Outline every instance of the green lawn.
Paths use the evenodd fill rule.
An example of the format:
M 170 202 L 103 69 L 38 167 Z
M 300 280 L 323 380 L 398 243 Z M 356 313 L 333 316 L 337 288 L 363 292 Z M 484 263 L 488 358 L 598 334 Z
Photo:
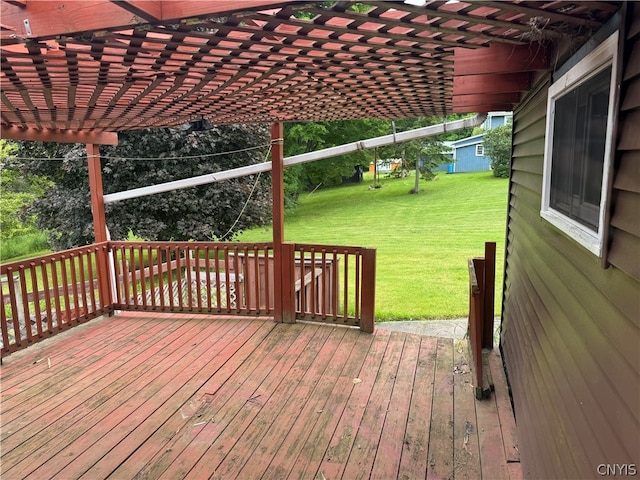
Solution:
M 421 192 L 415 196 L 408 193 L 414 185 L 413 176 L 402 179 L 383 179 L 383 188 L 371 190 L 371 177 L 366 177 L 362 184 L 317 191 L 301 198 L 300 205 L 285 217 L 285 240 L 294 242 L 365 246 L 377 248 L 376 320 L 395 320 L 463 317 L 468 315 L 468 257 L 483 256 L 485 241 L 497 241 L 496 313 L 500 311 L 508 180 L 494 178 L 490 172 L 448 175 L 443 173 L 434 181 L 421 183 Z M 250 242 L 271 240 L 271 230 L 262 228 L 244 232 L 237 240 Z

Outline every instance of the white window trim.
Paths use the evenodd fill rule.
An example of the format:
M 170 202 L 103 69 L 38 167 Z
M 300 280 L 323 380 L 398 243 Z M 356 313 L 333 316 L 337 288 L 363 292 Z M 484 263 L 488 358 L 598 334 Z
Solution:
M 475 155 L 478 157 L 483 157 L 484 155 L 484 145 L 482 144 L 476 144 L 475 147 Z M 480 149 L 482 149 L 482 153 L 478 153 Z
M 615 118 L 615 105 L 618 40 L 619 33 L 615 32 L 550 86 L 548 96 L 543 176 L 542 194 L 541 217 L 564 232 L 595 255 L 601 257 L 603 253 L 603 247 L 606 213 L 608 205 L 607 190 L 609 179 L 613 148 L 613 130 Z M 576 87 L 599 73 L 608 66 L 612 66 L 612 78 L 609 95 L 608 119 L 606 133 L 605 152 L 599 212 L 599 225 L 598 233 L 550 207 L 551 171 L 555 106 L 555 100 L 571 89 Z

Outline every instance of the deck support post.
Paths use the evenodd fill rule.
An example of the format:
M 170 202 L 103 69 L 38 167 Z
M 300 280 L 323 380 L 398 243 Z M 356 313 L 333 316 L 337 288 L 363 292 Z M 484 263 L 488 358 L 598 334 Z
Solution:
M 99 148 L 97 144 L 86 144 L 87 154 L 92 213 L 96 243 L 108 242 L 105 209 L 103 195 L 103 188 Z M 107 248 L 96 251 L 97 260 L 98 278 L 100 300 L 102 308 L 109 308 L 113 304 L 111 293 L 111 271 L 109 267 Z
M 290 273 L 293 263 L 293 248 L 289 248 L 289 245 L 284 245 L 284 185 L 283 174 L 284 170 L 283 131 L 283 123 L 274 121 L 271 126 L 272 181 L 272 215 L 274 262 L 274 317 L 276 321 L 284 323 L 295 323 L 295 307 L 293 303 L 293 290 L 292 285 L 286 285 L 285 282 L 292 283 L 293 277 Z

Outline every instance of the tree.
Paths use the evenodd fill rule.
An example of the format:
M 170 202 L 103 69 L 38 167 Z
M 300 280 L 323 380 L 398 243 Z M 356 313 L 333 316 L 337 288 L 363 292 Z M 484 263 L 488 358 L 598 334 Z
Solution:
M 291 156 L 353 142 L 391 133 L 390 122 L 374 119 L 370 120 L 355 120 L 331 122 L 307 123 L 291 123 L 285 125 L 284 139 L 285 156 Z M 320 185 L 327 187 L 341 184 L 343 177 L 350 177 L 356 165 L 361 165 L 365 170 L 373 159 L 373 151 L 361 150 L 353 153 L 302 164 L 296 169 L 290 171 L 285 179 L 287 183 L 286 189 L 290 195 L 296 195 L 306 189 L 314 188 Z M 292 168 L 288 167 L 285 172 Z
M 39 196 L 43 194 L 48 182 L 40 176 L 24 175 L 20 172 L 8 167 L 12 157 L 18 149 L 17 145 L 6 140 L 0 138 L 0 194 L 2 198 L 0 205 L 0 239 L 6 239 L 32 232 L 36 229 L 36 217 L 26 213 L 29 205 Z
M 483 141 L 485 154 L 491 159 L 491 166 L 494 176 L 500 178 L 509 178 L 512 140 L 512 124 L 509 123 L 490 130 L 486 132 Z
M 270 219 L 270 188 L 269 175 L 262 174 L 173 191 L 106 205 L 107 224 L 112 239 L 125 239 L 131 229 L 137 236 L 151 240 L 229 240 L 245 228 L 267 223 Z M 101 147 L 101 162 L 105 194 L 211 173 L 265 161 L 269 132 L 265 126 L 234 126 L 219 126 L 207 131 L 186 133 L 178 129 L 161 129 L 149 131 L 132 131 L 120 133 L 118 147 Z M 32 204 L 29 211 L 37 215 L 39 227 L 48 231 L 54 248 L 63 249 L 94 242 L 85 146 L 20 142 L 19 157 L 38 157 L 32 161 L 18 161 L 12 166 L 25 173 L 40 172 L 56 183 L 43 196 Z

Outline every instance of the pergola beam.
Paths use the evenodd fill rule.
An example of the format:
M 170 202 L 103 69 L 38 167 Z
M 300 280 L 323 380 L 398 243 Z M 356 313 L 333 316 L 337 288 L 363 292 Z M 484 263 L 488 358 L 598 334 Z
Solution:
M 6 139 L 36 141 L 62 143 L 78 143 L 100 145 L 118 145 L 118 135 L 114 132 L 100 132 L 82 131 L 60 130 L 24 128 L 13 126 L 3 126 L 1 132 L 1 138 Z
M 16 37 L 24 39 L 32 38 L 51 39 L 61 36 L 71 36 L 85 32 L 112 30 L 147 23 L 151 21 L 181 20 L 193 17 L 216 14 L 221 15 L 236 11 L 239 6 L 247 10 L 260 7 L 286 4 L 291 2 L 284 1 L 276 2 L 272 0 L 244 0 L 240 1 L 220 0 L 178 1 L 130 0 L 125 2 L 105 0 L 85 1 L 30 0 L 26 2 L 0 2 L 0 15 L 3 24 L 17 26 Z

